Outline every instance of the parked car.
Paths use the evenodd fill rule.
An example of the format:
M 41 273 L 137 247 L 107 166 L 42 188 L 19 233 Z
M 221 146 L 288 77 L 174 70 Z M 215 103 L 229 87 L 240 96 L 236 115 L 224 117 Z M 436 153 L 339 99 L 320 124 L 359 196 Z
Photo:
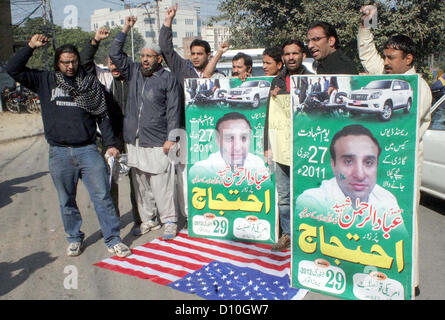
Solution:
M 422 174 L 421 185 L 421 190 L 435 197 L 440 198 L 445 200 L 445 94 L 431 107 L 431 123 L 423 138 L 424 146 L 424 154 Z
M 237 88 L 230 89 L 227 95 L 226 100 L 229 104 L 234 105 L 239 103 L 246 104 L 251 104 L 252 108 L 256 108 L 260 105 L 260 101 L 267 99 L 269 94 L 270 88 L 270 82 L 263 80 L 253 80 L 244 82 Z
M 362 113 L 371 113 L 376 114 L 379 120 L 384 121 L 390 121 L 394 111 L 398 109 L 404 109 L 405 114 L 409 112 L 411 108 L 413 99 L 413 92 L 408 82 L 401 80 L 393 79 L 395 80 L 376 80 L 371 82 L 359 90 L 353 90 L 348 97 L 344 99 L 346 109 L 353 115 L 359 115 Z

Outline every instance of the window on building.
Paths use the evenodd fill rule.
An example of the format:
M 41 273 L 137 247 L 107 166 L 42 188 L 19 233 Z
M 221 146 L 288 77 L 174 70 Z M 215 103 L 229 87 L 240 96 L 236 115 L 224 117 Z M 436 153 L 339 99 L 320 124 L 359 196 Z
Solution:
M 194 36 L 194 32 L 186 32 L 186 37 L 193 37 Z
M 121 19 L 120 21 L 121 25 L 124 25 L 124 19 Z
M 114 21 L 111 21 L 111 26 L 114 26 L 115 25 Z
M 177 32 L 173 32 L 173 34 L 172 32 L 173 38 L 177 38 Z
M 145 18 L 144 21 L 145 24 L 155 24 L 155 18 Z
M 185 24 L 188 25 L 193 25 L 193 19 L 185 19 Z
M 148 31 L 145 33 L 145 37 L 148 38 L 154 38 L 156 35 L 155 31 Z
M 176 25 L 176 18 L 174 18 L 172 22 L 173 25 Z

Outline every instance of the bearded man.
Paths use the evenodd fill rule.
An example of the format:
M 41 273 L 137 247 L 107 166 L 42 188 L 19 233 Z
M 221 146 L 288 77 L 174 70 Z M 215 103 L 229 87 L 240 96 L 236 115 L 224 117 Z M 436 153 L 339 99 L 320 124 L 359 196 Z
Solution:
M 137 21 L 135 16 L 126 17 L 122 30 L 113 41 L 110 51 L 110 57 L 113 63 L 128 82 L 129 87 L 124 124 L 123 136 L 128 152 L 128 165 L 133 168 L 132 172 L 137 204 L 142 222 L 141 229 L 145 234 L 146 228 L 153 230 L 160 228 L 160 223 L 166 226 L 162 238 L 167 240 L 172 239 L 177 235 L 177 216 L 174 201 L 174 187 L 175 170 L 174 163 L 168 159 L 168 152 L 174 145 L 176 141 L 175 129 L 180 127 L 180 92 L 176 78 L 161 66 L 162 59 L 161 50 L 156 44 L 148 44 L 140 51 L 141 63 L 136 63 L 123 52 L 123 47 L 128 33 Z

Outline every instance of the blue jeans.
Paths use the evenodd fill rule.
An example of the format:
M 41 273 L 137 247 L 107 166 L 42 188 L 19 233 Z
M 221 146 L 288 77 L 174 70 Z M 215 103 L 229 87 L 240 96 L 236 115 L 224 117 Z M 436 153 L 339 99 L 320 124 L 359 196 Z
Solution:
M 279 163 L 275 163 L 276 167 L 275 176 L 276 187 L 278 195 L 278 205 L 280 225 L 282 232 L 282 234 L 286 234 L 290 236 L 290 167 Z
M 83 182 L 93 203 L 103 235 L 106 246 L 111 247 L 120 242 L 120 221 L 112 201 L 109 189 L 108 174 L 105 161 L 98 151 L 96 145 L 94 144 L 81 147 L 67 147 L 49 146 L 49 170 L 58 195 L 62 219 L 65 231 L 68 235 L 68 242 L 79 242 L 83 241 L 85 235 L 80 230 L 82 222 L 82 218 L 76 203 L 76 194 L 79 177 Z

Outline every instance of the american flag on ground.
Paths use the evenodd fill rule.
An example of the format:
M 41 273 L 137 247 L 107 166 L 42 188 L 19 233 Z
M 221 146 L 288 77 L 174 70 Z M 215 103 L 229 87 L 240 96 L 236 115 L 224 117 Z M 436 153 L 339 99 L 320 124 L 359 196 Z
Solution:
M 175 239 L 168 241 L 157 239 L 132 249 L 132 255 L 125 258 L 114 257 L 103 260 L 95 265 L 100 267 L 150 280 L 161 285 L 167 285 L 173 288 L 184 292 L 196 294 L 206 299 L 219 300 L 246 300 L 277 299 L 281 300 L 296 299 L 302 299 L 308 290 L 289 288 L 290 251 L 274 252 L 270 251 L 271 245 L 254 243 L 248 243 L 216 239 L 194 238 L 188 238 L 187 231 L 182 230 Z

